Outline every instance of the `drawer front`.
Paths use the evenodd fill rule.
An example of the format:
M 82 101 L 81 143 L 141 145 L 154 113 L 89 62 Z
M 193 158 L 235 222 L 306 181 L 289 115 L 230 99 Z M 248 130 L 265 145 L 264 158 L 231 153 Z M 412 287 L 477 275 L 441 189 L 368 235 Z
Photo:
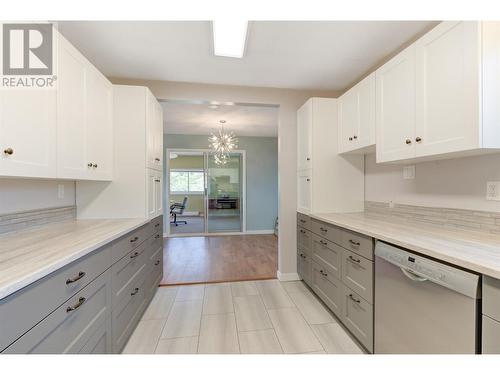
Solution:
M 485 276 L 483 276 L 482 291 L 482 310 L 483 314 L 487 315 L 495 320 L 500 321 L 500 280 Z
M 482 318 L 482 354 L 500 354 L 500 322 L 490 318 L 490 317 L 483 315 Z
M 343 312 L 343 308 L 342 304 L 343 302 L 344 288 L 340 280 L 336 279 L 330 279 L 326 277 L 321 273 L 322 269 L 321 267 L 313 261 L 312 264 L 312 288 L 314 291 L 331 310 L 337 317 L 341 317 Z
M 350 231 L 346 230 L 341 230 L 341 245 L 345 248 L 368 259 L 373 260 L 373 238 L 369 237 Z
M 123 297 L 113 308 L 112 313 L 112 347 L 113 353 L 120 353 L 134 329 L 141 316 L 143 307 L 145 307 L 148 289 L 145 269 L 141 269 L 140 273 L 136 274 L 129 284 Z
M 158 249 L 163 248 L 163 238 L 159 233 L 155 233 L 149 240 L 149 245 L 150 255 L 155 254 Z
M 0 322 L 15 322 L 15 324 L 0 324 L 0 352 L 6 347 L 46 317 L 65 301 L 72 297 L 90 282 L 111 266 L 111 246 L 106 246 L 82 258 L 5 298 L 0 301 Z
M 67 301 L 13 344 L 6 349 L 4 353 L 39 353 L 43 354 L 74 353 L 80 352 L 88 341 L 103 328 L 109 316 L 111 303 L 110 298 L 110 274 L 108 270 Z
M 159 248 L 150 258 L 149 263 L 149 280 L 150 280 L 149 284 L 153 292 L 154 292 L 159 285 L 161 281 L 163 274 L 163 249 Z
M 148 237 L 149 228 L 149 224 L 146 224 L 123 237 L 113 244 L 112 249 L 112 262 L 115 263 L 123 257 L 128 253 L 140 245 Z
M 299 250 L 297 258 L 297 270 L 299 275 L 302 279 L 307 285 L 311 286 L 312 276 L 312 267 L 311 260 L 308 255 L 304 252 Z
M 367 301 L 373 304 L 373 262 L 358 255 L 348 250 L 344 249 L 342 253 L 342 280 L 344 284 L 354 291 Z
M 344 312 L 342 318 L 343 322 L 349 330 L 362 344 L 369 352 L 373 353 L 373 307 L 356 293 L 348 288 L 344 286 Z
M 297 213 L 297 224 L 298 226 L 308 230 L 311 230 L 311 221 L 310 217 L 301 213 Z
M 312 219 L 311 222 L 312 231 L 313 233 L 325 238 L 330 241 L 340 244 L 341 243 L 340 228 L 334 226 L 314 219 Z
M 141 269 L 146 267 L 149 255 L 147 251 L 148 247 L 148 243 L 146 241 L 128 254 L 112 266 L 111 270 L 112 274 L 112 283 L 113 305 L 120 299 L 123 293 L 127 293 L 127 289 L 135 274 Z
M 307 251 L 311 250 L 311 246 L 312 236 L 311 238 L 312 233 L 309 231 L 303 228 L 299 227 L 297 227 L 297 243 L 298 247 Z
M 104 354 L 111 353 L 111 314 L 107 314 L 109 315 L 105 322 L 91 337 L 79 352 L 79 354 Z
M 312 238 L 312 256 L 313 260 L 325 268 L 328 273 L 335 277 L 339 279 L 341 278 L 341 261 L 343 249 L 339 246 L 313 233 Z
M 153 219 L 152 219 L 148 225 L 147 237 L 153 236 L 154 234 L 158 234 L 162 235 L 163 231 L 163 216 L 159 216 Z

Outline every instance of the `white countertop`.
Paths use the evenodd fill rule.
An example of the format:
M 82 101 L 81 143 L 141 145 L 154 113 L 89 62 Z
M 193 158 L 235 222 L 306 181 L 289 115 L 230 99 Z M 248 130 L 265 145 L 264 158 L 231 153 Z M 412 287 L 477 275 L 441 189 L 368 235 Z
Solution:
M 95 220 L 71 220 L 17 232 L 0 235 L 0 299 L 5 297 L 82 257 L 148 222 L 150 219 L 97 219 Z
M 406 221 L 396 222 L 389 217 L 385 218 L 381 215 L 373 215 L 362 213 L 327 213 L 323 214 L 311 214 L 310 217 L 382 240 L 449 263 L 480 273 L 500 279 L 500 235 L 464 230 L 447 228 L 443 226 Z

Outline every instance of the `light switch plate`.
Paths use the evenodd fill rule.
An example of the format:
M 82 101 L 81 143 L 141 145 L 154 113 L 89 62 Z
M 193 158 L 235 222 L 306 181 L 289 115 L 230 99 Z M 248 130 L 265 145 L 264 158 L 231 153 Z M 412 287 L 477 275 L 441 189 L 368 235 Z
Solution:
M 488 181 L 487 184 L 486 195 L 486 199 L 489 200 L 493 200 L 500 201 L 500 181 Z
M 407 166 L 404 166 L 403 169 L 403 179 L 415 179 L 415 165 L 411 165 Z
M 63 199 L 65 194 L 65 192 L 64 185 L 62 184 L 58 184 L 58 199 Z

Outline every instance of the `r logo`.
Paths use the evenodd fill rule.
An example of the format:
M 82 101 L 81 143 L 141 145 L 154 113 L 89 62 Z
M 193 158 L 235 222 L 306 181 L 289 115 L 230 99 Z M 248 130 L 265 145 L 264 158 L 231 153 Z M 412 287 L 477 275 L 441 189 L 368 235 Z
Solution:
M 53 62 L 52 29 L 52 24 L 3 24 L 3 75 L 52 75 L 53 71 L 52 60 Z

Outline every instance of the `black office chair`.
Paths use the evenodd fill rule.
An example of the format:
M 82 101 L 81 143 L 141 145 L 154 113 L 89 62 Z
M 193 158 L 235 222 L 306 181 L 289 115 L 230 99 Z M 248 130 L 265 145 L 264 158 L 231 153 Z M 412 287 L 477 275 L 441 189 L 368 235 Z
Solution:
M 173 203 L 170 207 L 170 215 L 174 217 L 174 220 L 169 223 L 171 224 L 175 224 L 175 226 L 178 226 L 178 224 L 187 224 L 187 221 L 183 220 L 179 221 L 177 219 L 177 215 L 182 215 L 187 205 L 188 196 L 185 196 L 182 203 Z

